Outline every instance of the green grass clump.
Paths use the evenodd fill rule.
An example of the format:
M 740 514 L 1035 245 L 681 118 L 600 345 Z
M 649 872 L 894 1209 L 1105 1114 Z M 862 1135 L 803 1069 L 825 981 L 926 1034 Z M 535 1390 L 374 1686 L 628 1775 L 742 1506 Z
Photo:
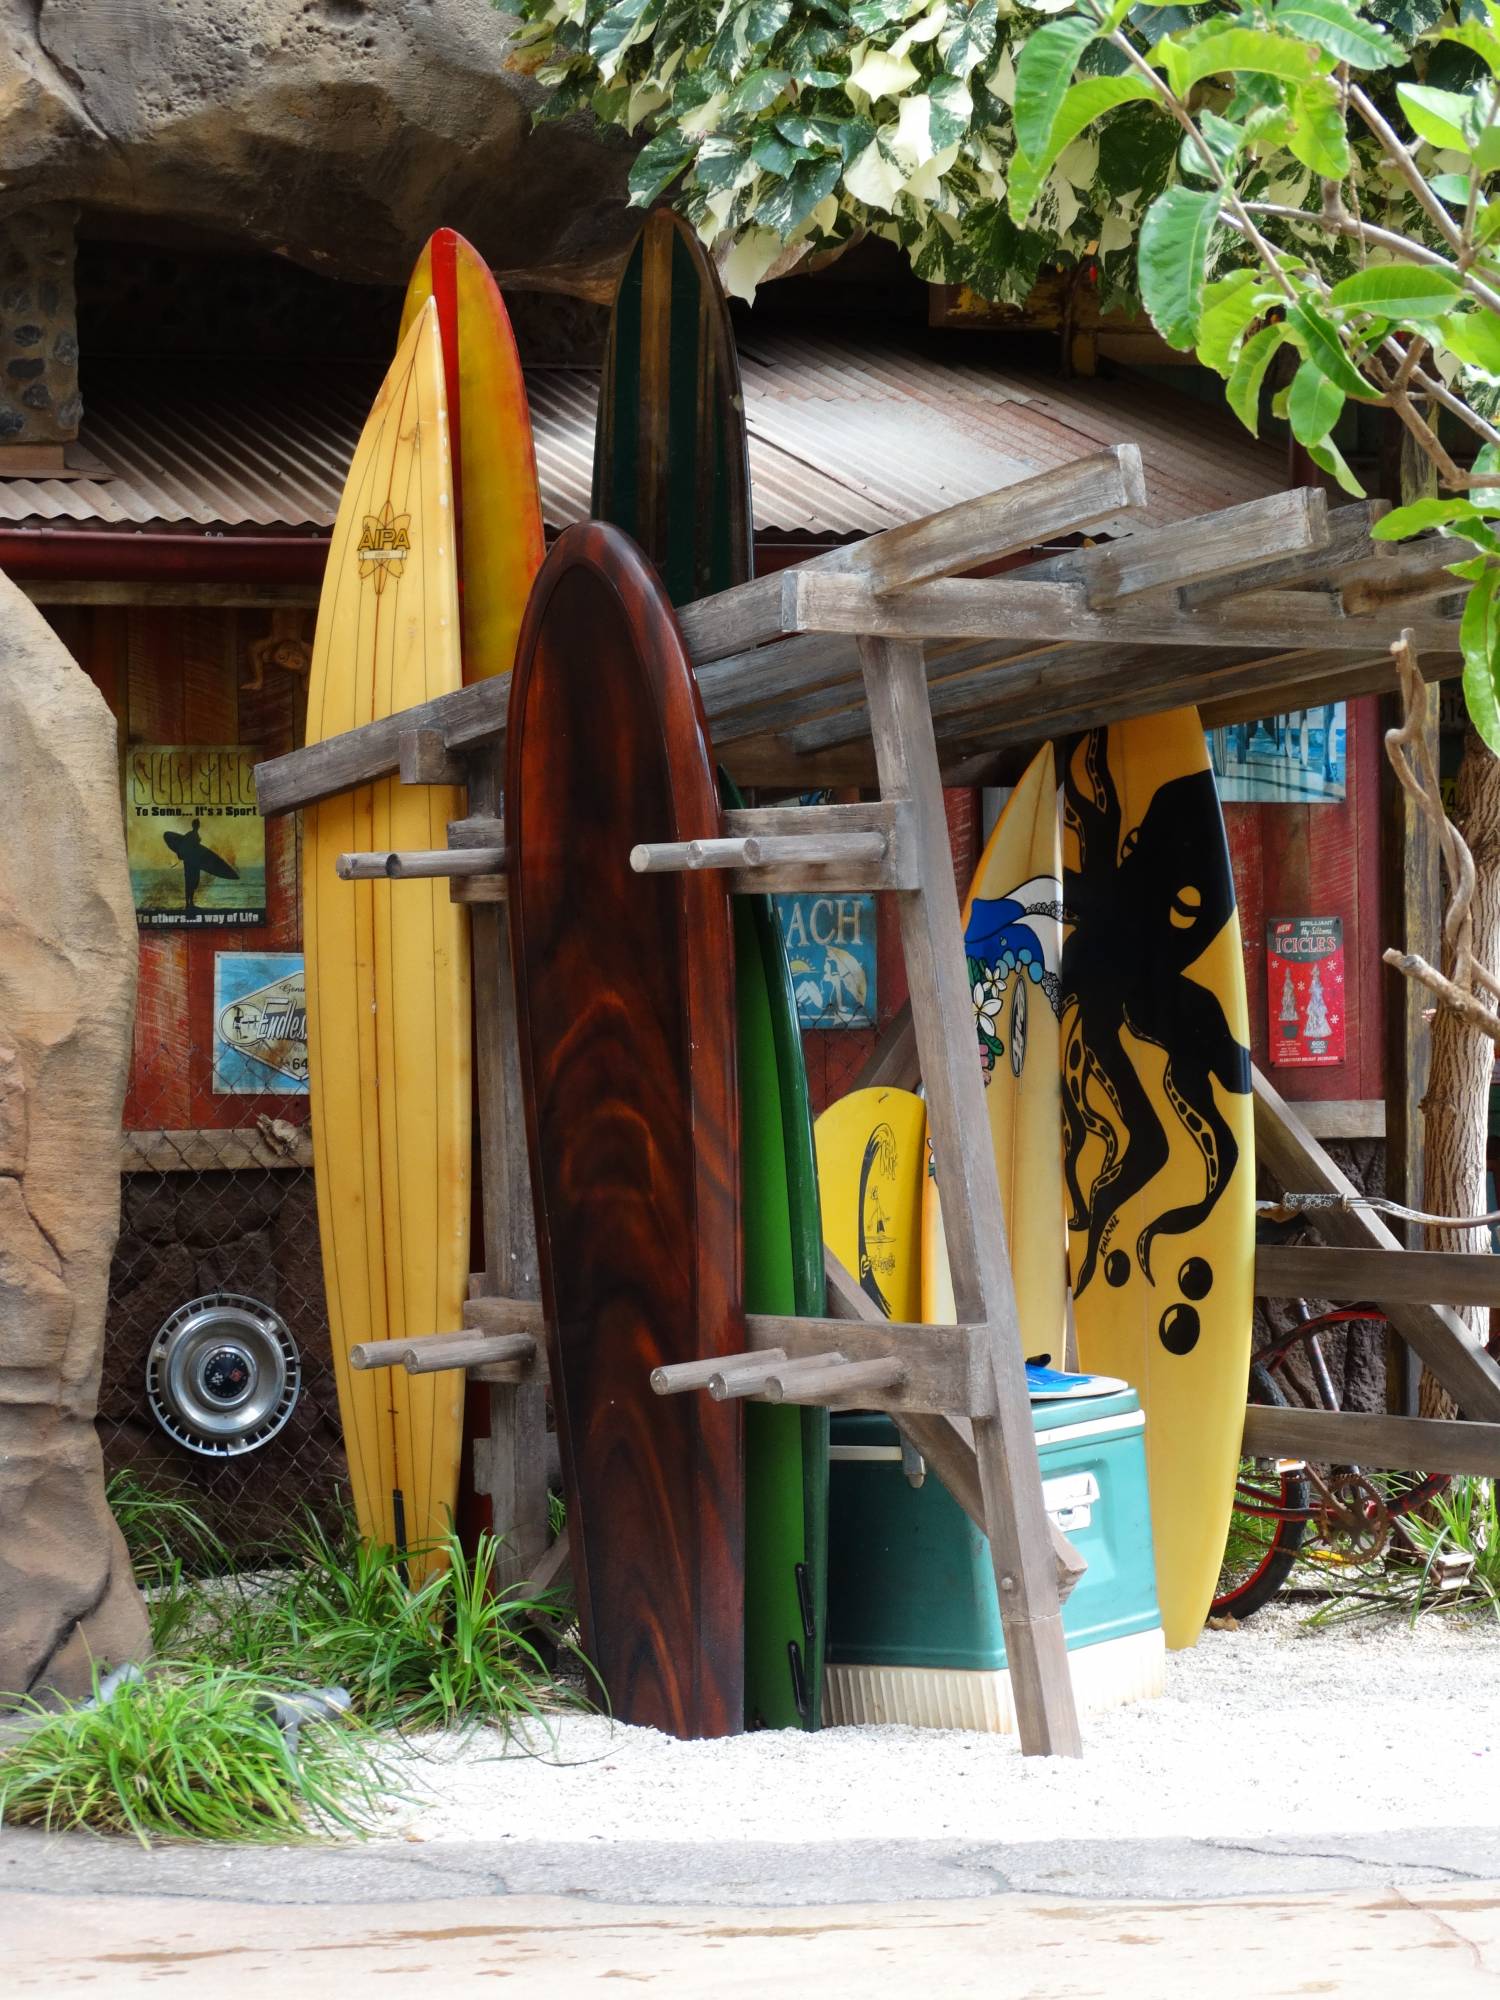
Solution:
M 452 1530 L 421 1553 L 436 1557 L 417 1583 L 395 1550 L 362 1543 L 351 1515 L 333 1532 L 310 1512 L 254 1573 L 240 1573 L 202 1515 L 181 1494 L 162 1493 L 126 1472 L 112 1481 L 109 1494 L 148 1600 L 155 1658 L 143 1679 L 118 1687 L 107 1700 L 35 1716 L 35 1727 L 0 1733 L 0 1821 L 133 1834 L 140 1839 L 276 1840 L 366 1830 L 388 1788 L 371 1728 L 415 1730 L 489 1721 L 504 1727 L 581 1697 L 561 1688 L 533 1633 L 539 1612 L 554 1632 L 562 1606 L 493 1590 L 497 1538 L 482 1535 L 470 1556 Z M 353 1716 L 307 1721 L 289 1741 L 270 1712 L 274 1696 L 340 1686 L 351 1696 Z
M 302 1533 L 300 1562 L 278 1600 L 248 1607 L 249 1631 L 228 1634 L 236 1643 L 282 1659 L 323 1683 L 345 1686 L 365 1721 L 410 1729 L 435 1728 L 463 1721 L 491 1720 L 505 1725 L 556 1706 L 561 1698 L 551 1669 L 527 1631 L 533 1614 L 553 1607 L 492 1588 L 490 1581 L 499 1545 L 493 1535 L 480 1535 L 471 1557 L 451 1530 L 431 1546 L 443 1559 L 419 1584 L 410 1583 L 405 1565 L 391 1548 L 363 1543 L 352 1533 L 335 1539 L 317 1524 Z
M 228 1552 L 201 1512 L 184 1494 L 152 1486 L 129 1467 L 115 1471 L 106 1485 L 106 1499 L 123 1536 L 137 1582 L 144 1588 L 168 1585 L 184 1575 L 213 1573 L 229 1566 Z
M 130 1833 L 143 1842 L 171 1836 L 244 1842 L 294 1840 L 319 1831 L 349 1834 L 366 1831 L 378 1808 L 383 1790 L 377 1765 L 359 1734 L 344 1723 L 309 1723 L 291 1744 L 271 1715 L 264 1679 L 220 1669 L 154 1671 L 119 1688 L 100 1705 L 63 1708 L 0 1751 L 0 1821 L 40 1825 L 47 1829 Z

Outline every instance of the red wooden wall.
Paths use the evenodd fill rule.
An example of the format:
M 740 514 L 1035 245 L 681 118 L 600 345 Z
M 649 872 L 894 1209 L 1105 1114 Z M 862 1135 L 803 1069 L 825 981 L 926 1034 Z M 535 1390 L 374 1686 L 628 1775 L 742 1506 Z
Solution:
M 295 747 L 303 685 L 299 677 L 269 666 L 260 692 L 242 686 L 250 675 L 245 646 L 268 629 L 264 614 L 192 608 L 56 607 L 46 615 L 104 695 L 119 723 L 122 753 L 127 745 L 243 745 L 269 756 Z M 212 1089 L 214 956 L 222 951 L 297 951 L 301 946 L 296 823 L 290 818 L 266 822 L 267 908 L 265 923 L 240 929 L 142 930 L 133 1071 L 123 1118 L 127 1131 L 242 1127 L 264 1112 L 299 1124 L 307 1121 L 307 1098 L 279 1093 L 216 1096 Z
M 1268 1069 L 1273 1084 L 1289 1101 L 1374 1100 L 1383 1097 L 1384 970 L 1381 965 L 1381 906 L 1380 745 L 1378 707 L 1373 697 L 1348 704 L 1344 802 L 1229 804 L 1224 807 L 1244 940 L 1254 1061 L 1267 1066 L 1266 926 L 1269 919 L 1333 915 L 1342 919 L 1345 968 L 1346 1060 L 1336 1066 Z

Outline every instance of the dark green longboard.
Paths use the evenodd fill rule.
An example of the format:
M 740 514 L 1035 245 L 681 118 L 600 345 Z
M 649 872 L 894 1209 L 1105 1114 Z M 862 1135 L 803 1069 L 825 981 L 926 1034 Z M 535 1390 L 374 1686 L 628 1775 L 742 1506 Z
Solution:
M 668 210 L 648 217 L 620 279 L 607 341 L 598 418 L 593 483 L 593 515 L 627 529 L 654 563 L 674 604 L 681 605 L 748 580 L 752 570 L 751 496 L 742 393 L 732 323 L 713 267 L 692 229 Z
M 683 604 L 749 579 L 752 569 L 750 480 L 738 362 L 728 310 L 711 263 L 690 227 L 667 211 L 649 216 L 622 274 L 607 343 L 594 464 L 593 513 L 629 531 L 653 561 L 674 603 Z M 824 1307 L 821 1223 L 805 1064 L 784 945 L 770 897 L 737 897 L 734 901 L 745 1309 L 820 1316 Z M 828 1413 L 822 1410 L 752 1405 L 746 1409 L 746 1722 L 751 1726 L 816 1728 L 820 1719 L 827 1559 Z M 726 804 L 739 802 L 726 784 Z

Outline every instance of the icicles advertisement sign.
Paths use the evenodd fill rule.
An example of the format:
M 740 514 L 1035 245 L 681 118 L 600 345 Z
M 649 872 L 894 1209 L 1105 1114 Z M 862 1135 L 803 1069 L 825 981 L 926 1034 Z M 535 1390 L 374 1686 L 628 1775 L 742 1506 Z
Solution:
M 1270 1062 L 1280 1067 L 1337 1065 L 1345 1061 L 1344 961 L 1341 918 L 1331 916 L 1272 919 L 1267 927 L 1268 1018 Z

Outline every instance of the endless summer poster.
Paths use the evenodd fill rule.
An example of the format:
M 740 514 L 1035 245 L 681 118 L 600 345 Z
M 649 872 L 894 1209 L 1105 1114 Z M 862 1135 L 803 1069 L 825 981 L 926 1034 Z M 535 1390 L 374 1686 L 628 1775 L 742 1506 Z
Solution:
M 143 927 L 236 927 L 264 923 L 266 910 L 264 823 L 257 810 L 254 779 L 255 750 L 233 747 L 132 747 L 125 759 L 125 811 L 128 854 L 137 919 Z

